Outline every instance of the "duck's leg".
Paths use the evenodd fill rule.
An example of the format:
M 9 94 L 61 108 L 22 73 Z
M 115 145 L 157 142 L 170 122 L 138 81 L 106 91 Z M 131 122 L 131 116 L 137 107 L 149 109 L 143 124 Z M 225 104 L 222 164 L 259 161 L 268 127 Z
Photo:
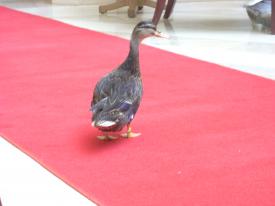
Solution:
M 120 135 L 123 137 L 128 138 L 132 138 L 137 137 L 141 135 L 141 133 L 133 133 L 131 128 L 129 123 L 128 125 L 127 123 L 127 132 Z
M 96 137 L 100 140 L 113 140 L 118 138 L 118 137 L 111 135 L 106 132 L 103 132 L 103 135 L 98 136 Z

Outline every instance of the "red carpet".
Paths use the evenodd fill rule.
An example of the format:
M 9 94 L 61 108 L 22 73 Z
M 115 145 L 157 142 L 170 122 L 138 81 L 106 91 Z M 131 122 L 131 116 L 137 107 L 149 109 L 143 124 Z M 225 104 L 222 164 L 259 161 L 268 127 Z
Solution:
M 115 206 L 139 206 L 182 205 L 259 206 L 275 205 L 275 85 L 273 81 L 250 75 L 212 64 L 188 58 L 146 46 L 141 46 L 141 63 L 145 94 L 139 111 L 133 123 L 133 130 L 143 133 L 140 138 L 107 142 L 98 141 L 95 136 L 100 133 L 90 126 L 90 116 L 89 107 L 93 88 L 99 78 L 123 61 L 128 51 L 128 41 L 107 35 L 70 26 L 50 20 L 17 12 L 4 8 L 0 8 L 0 71 L 0 133 L 11 142 L 30 155 L 44 166 L 92 200 L 100 205 Z

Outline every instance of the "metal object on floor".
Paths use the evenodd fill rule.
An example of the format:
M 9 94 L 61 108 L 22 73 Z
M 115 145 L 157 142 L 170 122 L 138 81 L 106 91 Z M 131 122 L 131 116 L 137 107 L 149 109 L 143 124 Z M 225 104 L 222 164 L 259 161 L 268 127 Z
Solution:
M 152 22 L 153 21 L 157 25 L 161 17 L 163 11 L 165 7 L 166 1 L 167 0 L 158 0 L 156 6 L 156 7 Z M 168 0 L 167 7 L 166 5 L 166 10 L 164 16 L 165 19 L 169 18 L 173 10 L 176 0 Z M 271 23 L 271 33 L 274 34 L 275 34 L 275 0 L 272 0 L 272 6 Z

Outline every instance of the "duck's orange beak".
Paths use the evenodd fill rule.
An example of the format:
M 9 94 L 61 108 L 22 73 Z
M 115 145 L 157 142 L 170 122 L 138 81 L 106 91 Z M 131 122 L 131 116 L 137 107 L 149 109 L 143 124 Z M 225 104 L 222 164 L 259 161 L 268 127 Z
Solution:
M 156 30 L 154 33 L 154 34 L 156 37 L 167 38 L 168 40 L 169 36 L 170 35 L 164 34 Z

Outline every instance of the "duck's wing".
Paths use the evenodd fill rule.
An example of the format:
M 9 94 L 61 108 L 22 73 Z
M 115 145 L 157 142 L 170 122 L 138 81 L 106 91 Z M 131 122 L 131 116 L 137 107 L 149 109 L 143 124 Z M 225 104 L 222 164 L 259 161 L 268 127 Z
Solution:
M 106 91 L 106 87 L 108 87 L 108 76 L 103 78 L 96 84 L 93 94 L 93 98 L 91 103 L 91 107 L 92 107 L 102 100 L 103 99 L 107 97 L 109 95 L 104 91 Z
M 111 73 L 100 80 L 97 84 L 94 91 L 93 98 L 91 105 L 91 110 L 94 116 L 100 115 L 103 111 L 104 114 L 109 113 L 124 115 L 128 118 L 129 117 L 133 117 L 137 110 L 138 109 L 142 94 L 142 85 L 141 81 L 139 77 L 133 76 L 122 75 L 119 73 Z
M 102 107 L 106 102 L 107 99 L 110 95 L 112 88 L 113 83 L 115 76 L 113 73 L 110 73 L 110 74 L 104 77 L 96 84 L 93 94 L 93 98 L 91 104 L 91 110 L 93 110 L 98 107 Z
M 140 103 L 142 95 L 142 84 L 140 79 L 136 77 L 130 77 L 127 81 L 123 81 L 119 84 L 116 84 L 111 91 L 111 93 L 109 97 L 108 97 L 106 101 L 107 101 L 105 109 L 106 111 L 123 113 L 129 115 L 134 115 L 136 112 Z

